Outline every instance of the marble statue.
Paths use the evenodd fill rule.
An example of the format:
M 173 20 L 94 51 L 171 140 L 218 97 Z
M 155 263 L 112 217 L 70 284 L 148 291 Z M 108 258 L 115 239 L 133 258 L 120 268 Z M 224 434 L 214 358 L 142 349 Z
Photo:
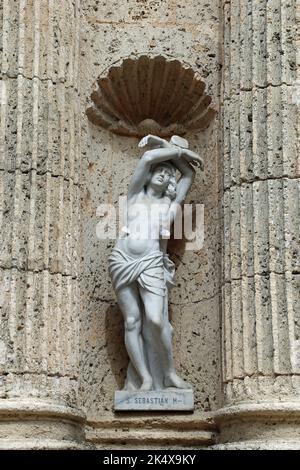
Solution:
M 141 391 L 162 390 L 171 388 L 182 389 L 190 389 L 190 385 L 177 375 L 174 366 L 172 350 L 172 327 L 169 321 L 168 310 L 168 291 L 174 284 L 174 265 L 167 254 L 167 245 L 170 234 L 170 226 L 174 221 L 178 207 L 183 203 L 192 184 L 197 166 L 203 169 L 203 159 L 188 148 L 188 141 L 178 136 L 173 136 L 169 142 L 156 136 L 149 135 L 140 140 L 139 147 L 143 148 L 147 146 L 150 148 L 142 156 L 133 175 L 128 189 L 126 223 L 109 259 L 109 270 L 116 296 L 125 321 L 125 345 L 130 359 L 124 391 Z M 182 175 L 176 182 L 176 169 Z

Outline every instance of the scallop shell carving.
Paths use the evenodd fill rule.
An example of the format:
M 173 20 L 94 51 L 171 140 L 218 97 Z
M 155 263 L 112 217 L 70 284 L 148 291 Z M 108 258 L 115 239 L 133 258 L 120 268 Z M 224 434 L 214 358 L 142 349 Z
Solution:
M 112 66 L 106 75 L 98 78 L 98 89 L 91 94 L 91 105 L 86 112 L 89 119 L 92 123 L 120 135 L 140 137 L 150 133 L 165 137 L 175 134 L 182 135 L 190 131 L 202 130 L 208 127 L 216 112 L 210 105 L 212 100 L 205 92 L 205 84 L 197 72 L 178 60 L 172 60 L 159 56 L 155 57 L 141 56 L 137 58 L 127 58 L 118 66 Z

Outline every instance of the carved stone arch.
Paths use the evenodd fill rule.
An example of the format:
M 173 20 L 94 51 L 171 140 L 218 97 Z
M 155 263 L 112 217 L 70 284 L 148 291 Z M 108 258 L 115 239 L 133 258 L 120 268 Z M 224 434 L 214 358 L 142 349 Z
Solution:
M 190 131 L 202 130 L 208 127 L 216 112 L 211 106 L 212 98 L 205 92 L 206 84 L 199 74 L 189 65 L 180 60 L 171 57 L 159 55 L 154 56 L 142 54 L 137 56 L 133 55 L 121 59 L 102 72 L 97 80 L 95 88 L 91 95 L 91 100 L 86 112 L 89 119 L 92 123 L 119 135 L 141 137 L 149 133 L 166 137 L 174 134 L 183 135 Z

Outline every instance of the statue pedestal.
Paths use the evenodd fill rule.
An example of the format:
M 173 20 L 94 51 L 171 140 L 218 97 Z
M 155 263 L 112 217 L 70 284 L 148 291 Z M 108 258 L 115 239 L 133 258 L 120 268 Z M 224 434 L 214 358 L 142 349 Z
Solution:
M 194 399 L 193 390 L 189 389 L 181 389 L 169 388 L 171 389 L 152 391 L 136 391 L 132 392 L 126 391 L 115 391 L 115 402 L 114 407 L 115 411 L 125 411 L 132 410 L 141 411 L 146 410 L 153 411 L 151 410 L 162 411 L 194 411 Z

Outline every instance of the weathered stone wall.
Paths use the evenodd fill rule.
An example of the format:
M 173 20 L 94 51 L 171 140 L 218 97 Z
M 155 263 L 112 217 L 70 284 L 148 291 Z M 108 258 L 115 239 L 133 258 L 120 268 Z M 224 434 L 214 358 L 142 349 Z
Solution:
M 300 401 L 299 396 L 299 310 L 299 160 L 300 0 L 192 0 L 188 2 L 171 0 L 130 0 L 125 3 L 112 0 L 3 0 L 0 9 L 0 448 L 81 448 L 88 445 L 96 447 L 201 447 L 220 442 L 215 448 L 299 448 Z M 187 252 L 183 242 L 170 244 L 170 254 L 176 264 L 178 285 L 172 292 L 170 302 L 171 319 L 175 329 L 174 352 L 177 369 L 195 387 L 195 414 L 112 413 L 113 392 L 123 385 L 128 359 L 123 342 L 123 323 L 108 276 L 107 259 L 115 241 L 96 239 L 97 206 L 103 202 L 117 204 L 119 195 L 125 195 L 130 176 L 141 153 L 136 138 L 119 137 L 89 123 L 85 112 L 99 75 L 124 58 L 143 54 L 178 59 L 200 73 L 219 113 L 207 131 L 187 135 L 191 148 L 201 153 L 206 163 L 205 172 L 198 174 L 187 202 L 204 203 L 205 238 L 202 250 Z
M 96 208 L 101 203 L 118 204 L 118 196 L 126 194 L 129 178 L 142 152 L 137 147 L 138 139 L 113 135 L 93 125 L 84 116 L 81 137 L 83 180 L 82 217 L 84 273 L 81 286 L 83 303 L 81 338 L 82 343 L 81 390 L 82 401 L 90 421 L 100 426 L 103 419 L 114 421 L 112 411 L 114 390 L 123 386 L 128 361 L 123 338 L 123 323 L 108 275 L 107 258 L 115 242 L 96 239 L 96 225 L 100 219 L 96 215 Z M 221 66 L 219 36 L 220 21 L 218 0 L 208 3 L 201 1 L 184 2 L 164 1 L 132 1 L 125 3 L 92 0 L 82 2 L 81 42 L 80 49 L 82 107 L 83 113 L 87 105 L 95 82 L 102 71 L 121 59 L 131 55 L 138 56 L 142 54 L 170 56 L 186 63 L 199 72 L 207 84 L 208 93 L 213 97 L 215 108 L 219 106 Z M 190 381 L 195 389 L 196 413 L 215 409 L 220 402 L 220 247 L 219 174 L 220 157 L 219 150 L 218 119 L 206 132 L 188 136 L 191 148 L 201 153 L 206 163 L 205 173 L 198 174 L 187 202 L 202 203 L 205 207 L 205 241 L 202 250 L 185 252 L 183 243 L 172 244 L 171 255 L 176 264 L 178 285 L 172 292 L 170 302 L 171 318 L 175 329 L 174 350 L 176 365 L 183 377 Z
M 45 440 L 50 436 L 52 440 L 49 446 L 63 446 L 64 426 L 62 420 L 51 436 L 51 425 L 43 423 L 41 416 L 66 418 L 66 424 L 72 412 L 67 407 L 76 407 L 78 394 L 79 334 L 78 306 L 80 302 L 78 281 L 79 267 L 79 244 L 78 221 L 80 214 L 79 179 L 80 171 L 80 116 L 78 82 L 79 13 L 77 2 L 65 1 L 63 9 L 56 1 L 3 1 L 0 8 L 0 58 L 1 64 L 0 87 L 1 104 L 0 125 L 0 262 L 1 288 L 0 301 L 1 321 L 0 360 L 1 364 L 0 381 L 0 414 L 6 421 L 17 414 L 23 422 L 19 426 L 0 425 L 1 446 L 17 446 L 21 439 L 18 428 L 34 440 L 43 435 Z M 40 419 L 40 428 L 26 424 L 25 416 Z M 73 430 L 66 430 L 65 440 L 72 437 Z
M 247 447 L 247 440 L 258 446 L 276 446 L 274 439 L 292 439 L 288 426 L 298 430 L 300 350 L 299 333 L 300 293 L 299 274 L 300 270 L 299 245 L 299 92 L 297 84 L 297 69 L 296 42 L 298 35 L 296 17 L 297 2 L 276 0 L 240 2 L 233 0 L 224 3 L 224 189 L 223 204 L 224 210 L 223 341 L 224 345 L 223 364 L 224 397 L 227 407 L 220 414 L 224 425 L 223 440 L 230 442 L 235 440 Z M 277 425 L 276 433 L 270 438 L 270 421 Z M 298 446 L 296 437 L 292 445 Z M 242 424 L 242 419 L 249 422 Z
M 238 393 L 238 381 L 246 376 L 255 381 L 261 380 L 255 376 L 260 373 L 262 382 L 276 380 L 279 386 L 283 380 L 285 393 L 298 393 L 292 383 L 287 387 L 288 375 L 298 374 L 300 365 L 299 320 L 298 289 L 299 260 L 297 247 L 299 207 L 299 156 L 297 150 L 296 63 L 296 51 L 294 46 L 295 28 L 295 2 L 253 2 L 239 8 L 233 3 L 225 5 L 225 17 L 231 24 L 225 46 L 225 71 L 228 75 L 226 82 L 224 107 L 225 123 L 225 139 L 224 204 L 225 218 L 224 309 L 232 314 L 231 341 L 226 335 L 226 379 L 229 383 L 227 390 L 229 401 Z M 265 395 L 263 382 L 260 389 L 257 383 L 253 397 L 257 399 L 257 392 Z M 230 350 L 236 353 L 230 357 Z M 225 322 L 229 319 L 225 312 Z

